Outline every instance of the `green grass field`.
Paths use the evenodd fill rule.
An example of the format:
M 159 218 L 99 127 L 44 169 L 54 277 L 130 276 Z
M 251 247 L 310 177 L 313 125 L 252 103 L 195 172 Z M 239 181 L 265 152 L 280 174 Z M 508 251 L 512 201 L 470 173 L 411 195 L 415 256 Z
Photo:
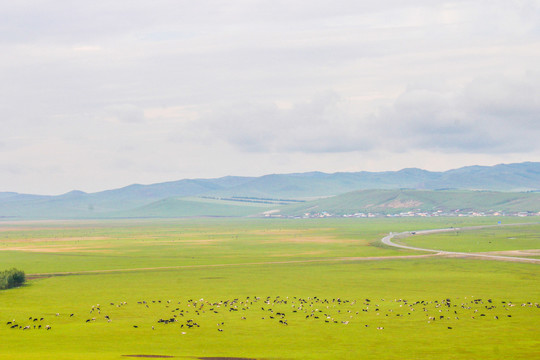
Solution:
M 540 223 L 535 225 L 523 226 L 517 230 L 512 227 L 498 227 L 482 229 L 466 230 L 457 230 L 453 232 L 449 232 L 430 235 L 414 236 L 401 241 L 416 247 L 445 250 L 446 251 L 469 252 L 510 251 L 525 249 L 540 249 Z
M 130 269 L 122 271 L 33 278 L 23 287 L 0 292 L 0 359 L 127 359 L 126 355 L 160 355 L 189 359 L 218 357 L 264 359 L 472 359 L 529 359 L 538 357 L 540 312 L 539 266 L 534 264 L 433 257 L 355 260 L 351 257 L 390 257 L 421 254 L 382 246 L 378 240 L 388 232 L 498 223 L 496 218 L 452 218 L 410 219 L 240 220 L 210 219 L 9 223 L 0 223 L 0 269 L 16 267 L 31 273 L 72 272 Z M 504 233 L 480 232 L 475 238 L 492 237 L 499 240 L 524 239 L 512 249 L 538 249 L 538 225 L 505 228 Z M 425 238 L 406 238 L 407 243 Z M 442 245 L 446 242 L 439 234 L 437 238 Z M 141 268 L 176 267 L 158 270 Z

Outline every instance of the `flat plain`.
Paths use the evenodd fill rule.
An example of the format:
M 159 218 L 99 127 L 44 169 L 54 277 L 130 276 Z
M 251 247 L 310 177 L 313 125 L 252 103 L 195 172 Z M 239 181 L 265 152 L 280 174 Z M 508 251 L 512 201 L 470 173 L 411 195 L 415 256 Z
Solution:
M 505 252 L 509 255 L 522 253 L 524 249 L 540 249 L 540 224 L 531 224 L 529 225 L 520 227 L 517 231 L 511 227 L 507 227 L 503 226 L 472 230 L 463 230 L 457 229 L 451 232 L 447 232 L 431 235 L 425 235 L 407 238 L 404 242 L 415 247 L 437 249 L 446 251 L 469 252 Z M 537 258 L 539 254 L 533 251 L 530 255 Z
M 16 267 L 25 271 L 30 279 L 26 286 L 0 292 L 0 335 L 4 344 L 0 349 L 1 359 L 123 359 L 134 357 L 285 359 L 400 359 L 407 358 L 430 359 L 529 359 L 538 357 L 540 312 L 539 268 L 537 264 L 446 257 L 387 247 L 379 242 L 386 233 L 394 232 L 515 222 L 530 222 L 530 218 L 483 218 L 332 219 L 279 220 L 275 219 L 204 219 L 12 222 L 0 223 L 0 269 Z M 403 240 L 408 244 L 459 251 L 509 251 L 539 249 L 539 228 L 536 224 L 413 237 Z

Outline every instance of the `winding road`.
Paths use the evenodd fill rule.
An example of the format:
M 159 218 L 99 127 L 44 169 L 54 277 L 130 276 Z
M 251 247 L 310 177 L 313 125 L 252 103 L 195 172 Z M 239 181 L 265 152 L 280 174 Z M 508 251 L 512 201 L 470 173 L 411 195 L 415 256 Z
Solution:
M 540 263 L 540 259 L 496 255 L 480 253 L 455 252 L 451 251 L 421 248 L 395 243 L 391 240 L 397 237 L 404 238 L 412 236 L 433 234 L 438 233 L 488 228 L 506 226 L 528 225 L 526 224 L 507 224 L 503 225 L 492 225 L 457 228 L 449 228 L 428 230 L 410 231 L 398 233 L 391 233 L 383 238 L 381 240 L 383 244 L 390 246 L 411 250 L 430 252 L 436 253 L 439 255 L 481 258 L 485 258 L 489 259 L 519 262 Z

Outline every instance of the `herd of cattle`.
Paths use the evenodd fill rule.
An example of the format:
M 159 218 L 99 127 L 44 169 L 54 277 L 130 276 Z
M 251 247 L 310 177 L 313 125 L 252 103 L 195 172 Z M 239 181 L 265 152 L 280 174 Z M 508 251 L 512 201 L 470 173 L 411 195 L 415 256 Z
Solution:
M 366 298 L 359 300 L 349 300 L 338 298 L 300 297 L 252 297 L 248 297 L 216 301 L 210 301 L 203 299 L 178 301 L 168 300 L 142 300 L 131 303 L 125 302 L 110 302 L 106 305 L 94 304 L 85 314 L 67 313 L 45 314 L 41 316 L 32 316 L 22 319 L 9 319 L 3 323 L 12 330 L 51 330 L 55 326 L 61 326 L 68 321 L 81 321 L 91 326 L 92 323 L 110 323 L 116 320 L 135 329 L 159 330 L 165 326 L 173 326 L 179 328 L 181 335 L 204 326 L 215 326 L 217 331 L 224 332 L 232 326 L 237 327 L 244 322 L 256 321 L 270 323 L 279 326 L 292 326 L 308 321 L 314 323 L 332 325 L 357 325 L 382 331 L 396 321 L 414 321 L 427 324 L 441 324 L 451 331 L 464 319 L 477 321 L 481 320 L 500 321 L 512 317 L 514 308 L 518 306 L 537 311 L 540 307 L 539 303 L 527 302 L 514 303 L 510 301 L 472 298 L 410 301 L 403 299 L 386 300 L 382 299 L 374 300 Z M 134 317 L 140 320 L 134 322 Z M 146 311 L 147 315 L 140 315 Z

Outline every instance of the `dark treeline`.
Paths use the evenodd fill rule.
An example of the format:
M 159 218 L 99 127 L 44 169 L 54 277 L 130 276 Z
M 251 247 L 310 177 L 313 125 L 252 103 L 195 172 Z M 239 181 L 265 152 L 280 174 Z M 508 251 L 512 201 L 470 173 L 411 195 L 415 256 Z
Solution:
M 242 199 L 261 200 L 283 202 L 306 202 L 305 200 L 291 199 L 287 199 L 263 198 L 257 197 L 237 196 L 233 196 L 234 199 Z
M 2 271 L 0 273 L 0 290 L 8 289 L 22 285 L 26 280 L 24 271 L 19 270 L 15 268 L 11 268 L 13 269 Z
M 201 198 L 218 200 L 239 202 L 254 203 L 272 204 L 277 205 L 287 205 L 294 202 L 296 203 L 307 202 L 304 200 L 280 199 L 267 198 L 249 197 L 240 196 L 226 197 L 205 196 L 201 196 Z

